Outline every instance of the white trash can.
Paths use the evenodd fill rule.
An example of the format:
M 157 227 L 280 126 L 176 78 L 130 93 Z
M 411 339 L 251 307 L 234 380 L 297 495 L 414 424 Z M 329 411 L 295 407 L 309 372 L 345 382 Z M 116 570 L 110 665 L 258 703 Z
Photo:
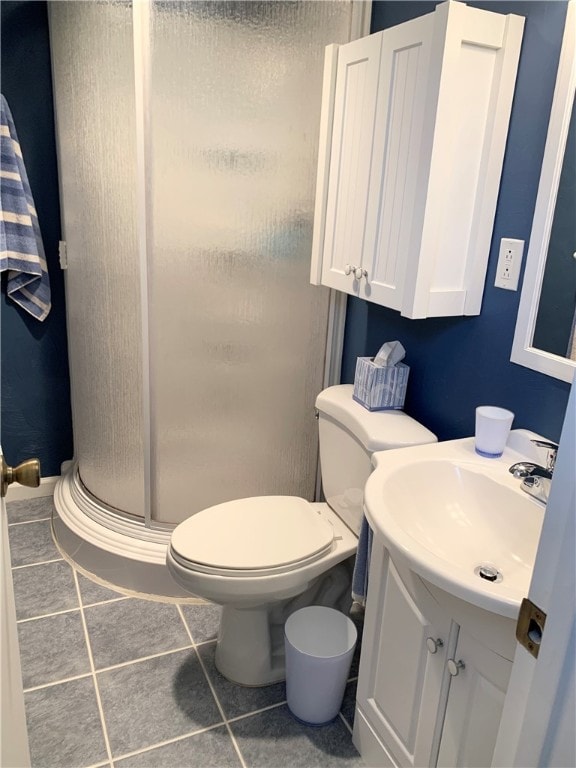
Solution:
M 319 606 L 311 606 L 294 611 L 285 624 L 286 680 L 287 704 L 293 716 L 307 724 L 322 725 L 334 719 L 340 710 L 357 638 L 357 630 L 351 619 L 335 609 Z

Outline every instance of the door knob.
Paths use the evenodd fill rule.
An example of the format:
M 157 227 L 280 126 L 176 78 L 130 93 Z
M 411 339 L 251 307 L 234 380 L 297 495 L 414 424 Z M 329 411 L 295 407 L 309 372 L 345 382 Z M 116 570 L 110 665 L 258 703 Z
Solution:
M 355 268 L 351 265 L 350 264 L 346 264 L 345 266 L 344 273 L 347 276 L 349 276 Z
M 354 275 L 357 280 L 359 280 L 363 277 L 367 277 L 368 274 L 366 269 L 361 268 L 357 266 L 354 270 Z
M 30 459 L 21 463 L 15 467 L 11 467 L 7 465 L 2 455 L 1 464 L 1 485 L 0 494 L 3 498 L 6 494 L 8 486 L 14 482 L 30 487 L 38 487 L 40 484 L 40 463 L 38 459 Z

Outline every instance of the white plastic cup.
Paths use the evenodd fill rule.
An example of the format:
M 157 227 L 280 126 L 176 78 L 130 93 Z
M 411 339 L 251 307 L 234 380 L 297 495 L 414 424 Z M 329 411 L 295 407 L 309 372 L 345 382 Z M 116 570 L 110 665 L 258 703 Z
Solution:
M 312 606 L 296 610 L 285 623 L 286 689 L 288 707 L 295 717 L 306 724 L 318 726 L 329 723 L 338 715 L 342 702 L 357 639 L 356 627 L 350 618 L 334 609 L 321 606 Z
M 489 458 L 497 458 L 501 456 L 507 443 L 508 437 L 514 417 L 514 413 L 502 408 L 491 406 L 481 406 L 476 408 L 475 443 L 475 451 L 480 455 Z

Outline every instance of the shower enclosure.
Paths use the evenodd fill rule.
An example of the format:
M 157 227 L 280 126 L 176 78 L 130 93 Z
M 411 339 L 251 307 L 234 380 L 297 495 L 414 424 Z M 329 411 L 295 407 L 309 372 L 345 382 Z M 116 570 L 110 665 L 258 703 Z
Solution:
M 331 294 L 308 283 L 324 52 L 325 45 L 358 37 L 366 26 L 362 5 L 341 0 L 282 2 L 158 1 L 145 2 L 52 0 L 49 5 L 64 239 L 67 253 L 67 299 L 75 455 L 74 467 L 62 478 L 56 493 L 56 533 L 63 549 L 88 570 L 112 582 L 144 590 L 116 559 L 127 555 L 132 572 L 139 559 L 163 565 L 165 544 L 173 526 L 203 508 L 242 496 L 284 494 L 314 498 L 317 470 L 317 434 L 313 401 L 324 385 Z M 102 550 L 113 558 L 105 568 Z

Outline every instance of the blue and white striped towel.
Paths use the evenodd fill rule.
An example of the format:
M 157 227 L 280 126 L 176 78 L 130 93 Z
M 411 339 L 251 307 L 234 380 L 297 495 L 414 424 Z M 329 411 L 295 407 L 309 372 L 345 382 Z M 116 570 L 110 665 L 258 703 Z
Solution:
M 7 292 L 11 299 L 38 320 L 43 321 L 49 313 L 51 306 L 49 277 L 38 219 L 12 116 L 5 97 L 1 94 L 0 150 L 0 271 L 8 270 Z

